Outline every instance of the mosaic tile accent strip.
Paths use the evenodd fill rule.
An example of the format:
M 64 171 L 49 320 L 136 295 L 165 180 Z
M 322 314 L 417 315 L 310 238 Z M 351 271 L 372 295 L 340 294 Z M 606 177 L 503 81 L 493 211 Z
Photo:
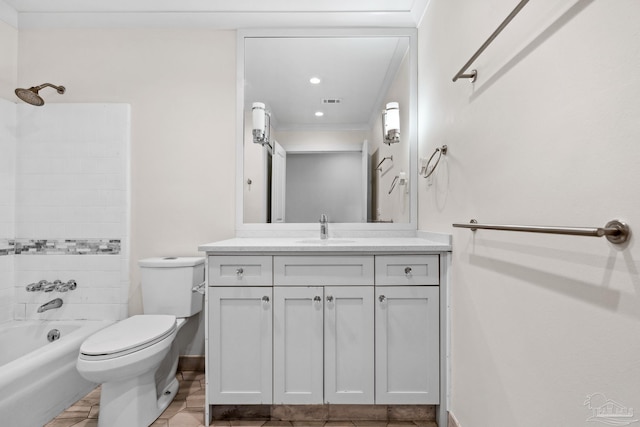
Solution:
M 15 242 L 14 240 L 4 239 L 0 239 L 0 256 L 9 255 L 13 255 L 15 252 Z
M 22 255 L 100 255 L 119 254 L 121 250 L 121 239 L 19 239 L 9 240 L 6 248 L 0 245 L 0 255 L 7 255 L 11 254 Z

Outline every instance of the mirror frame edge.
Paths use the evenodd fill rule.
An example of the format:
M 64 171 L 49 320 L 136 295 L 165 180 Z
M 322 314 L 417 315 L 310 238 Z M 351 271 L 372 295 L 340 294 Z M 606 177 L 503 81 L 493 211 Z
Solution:
M 351 36 L 370 37 L 397 36 L 409 37 L 410 71 L 410 89 L 411 93 L 409 111 L 410 128 L 408 134 L 410 169 L 409 180 L 410 204 L 410 221 L 405 223 L 331 223 L 331 229 L 341 235 L 372 234 L 394 236 L 401 235 L 412 236 L 417 230 L 417 215 L 418 201 L 417 194 L 418 182 L 411 181 L 417 181 L 418 123 L 418 45 L 417 28 L 407 27 L 388 28 L 384 27 L 369 27 L 365 28 L 311 28 L 307 29 L 287 28 L 241 29 L 237 31 L 236 46 L 236 199 L 235 207 L 236 219 L 236 228 L 235 232 L 237 237 L 256 237 L 288 234 L 295 235 L 305 232 L 318 232 L 318 223 L 244 223 L 244 77 L 245 73 L 244 50 L 244 39 L 256 37 L 346 37 Z

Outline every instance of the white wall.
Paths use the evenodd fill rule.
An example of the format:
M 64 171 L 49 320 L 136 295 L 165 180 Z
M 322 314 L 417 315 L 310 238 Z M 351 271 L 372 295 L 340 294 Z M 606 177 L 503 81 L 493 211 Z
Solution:
M 407 187 L 396 186 L 390 195 L 389 191 L 396 176 L 403 172 L 408 176 L 410 175 L 409 158 L 409 146 L 410 88 L 410 55 L 406 54 L 400 66 L 393 82 L 384 98 L 383 107 L 389 102 L 398 102 L 400 107 L 400 142 L 388 145 L 383 143 L 382 126 L 382 119 L 380 114 L 371 130 L 369 140 L 371 153 L 376 153 L 373 157 L 373 169 L 385 157 L 393 156 L 393 160 L 386 160 L 382 165 L 382 171 L 372 170 L 372 177 L 376 182 L 377 194 L 373 195 L 377 200 L 377 212 L 373 212 L 374 219 L 378 219 L 386 221 L 391 220 L 395 223 L 407 223 L 410 219 L 410 198 Z M 408 183 L 413 186 L 416 183 Z
M 513 1 L 469 2 L 458 0 L 432 0 L 419 30 L 420 108 L 420 156 L 425 156 L 444 143 L 450 148 L 429 188 L 424 179 L 419 188 L 419 229 L 453 232 L 452 292 L 452 410 L 462 427 L 490 427 L 585 426 L 593 411 L 583 405 L 588 395 L 601 393 L 627 407 L 640 408 L 640 363 L 640 253 L 635 236 L 627 245 L 615 246 L 604 239 L 453 229 L 450 224 L 477 218 L 480 222 L 580 226 L 602 226 L 613 218 L 627 219 L 634 233 L 640 230 L 640 201 L 638 194 L 640 147 L 640 81 L 637 77 L 640 61 L 640 3 L 634 0 L 530 2 L 474 65 L 480 72 L 476 84 L 450 79 L 514 6 Z
M 141 297 L 137 261 L 142 258 L 165 255 L 204 255 L 196 250 L 199 244 L 232 237 L 235 229 L 234 218 L 235 136 L 235 32 L 208 30 L 28 30 L 20 31 L 18 68 L 19 82 L 23 86 L 47 82 L 66 85 L 67 92 L 60 96 L 55 91 L 43 92 L 48 102 L 74 103 L 103 102 L 127 103 L 131 105 L 131 167 L 132 181 L 131 288 L 129 298 L 129 314 L 141 313 Z M 188 354 L 204 354 L 204 339 L 200 330 L 197 340 L 200 344 Z
M 0 20 L 0 98 L 7 99 L 13 99 L 17 83 L 18 40 L 18 30 L 12 26 Z M 2 12 L 2 6 L 5 4 L 0 0 L 0 15 Z
M 15 208 L 15 168 L 16 158 L 15 154 L 16 148 L 16 105 L 0 98 L 0 234 L 0 322 L 11 320 L 13 316 L 14 290 L 14 268 L 12 250 L 9 243 L 15 236 L 14 218 Z
M 130 202 L 129 187 L 129 156 L 130 106 L 115 104 L 47 104 L 41 108 L 21 103 L 17 107 L 17 121 L 15 233 L 16 241 L 15 270 L 15 318 L 22 319 L 52 318 L 57 319 L 121 319 L 127 316 L 129 279 L 128 222 Z M 46 280 L 51 282 L 57 279 L 66 282 L 73 278 L 77 283 L 77 289 L 65 293 L 26 292 L 26 284 Z M 38 306 L 55 298 L 61 298 L 65 302 L 61 308 L 41 314 L 36 312 Z M 46 241 L 46 245 L 35 248 L 34 241 Z

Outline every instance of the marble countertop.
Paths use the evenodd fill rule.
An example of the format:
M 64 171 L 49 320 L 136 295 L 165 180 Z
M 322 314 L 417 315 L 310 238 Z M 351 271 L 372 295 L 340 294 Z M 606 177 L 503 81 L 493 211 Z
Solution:
M 272 253 L 285 252 L 336 252 L 351 253 L 384 252 L 395 253 L 434 252 L 451 251 L 450 235 L 424 233 L 421 237 L 356 237 L 330 238 L 326 240 L 310 237 L 242 237 L 204 244 L 199 246 L 199 251 L 211 253 L 241 253 L 268 252 Z

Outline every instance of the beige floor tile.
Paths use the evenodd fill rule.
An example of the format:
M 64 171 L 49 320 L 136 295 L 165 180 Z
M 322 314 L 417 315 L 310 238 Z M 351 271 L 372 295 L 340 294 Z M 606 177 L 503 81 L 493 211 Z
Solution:
M 419 427 L 438 427 L 436 422 L 434 421 L 414 421 L 415 424 Z
M 315 421 L 311 420 L 307 421 L 303 420 L 297 421 L 293 420 L 295 421 L 292 421 L 293 427 L 322 427 L 325 425 L 325 421 Z
M 179 391 L 182 392 L 187 392 L 190 394 L 196 391 L 198 391 L 202 389 L 201 384 L 199 380 L 185 380 L 180 382 Z
M 387 421 L 385 420 L 381 420 L 379 421 L 353 421 L 356 427 L 386 427 L 387 425 Z
M 201 390 L 196 391 L 186 397 L 186 403 L 187 407 L 192 408 L 196 407 L 200 408 L 204 408 L 205 404 L 205 390 L 201 389 Z
M 215 427 L 230 427 L 230 421 L 222 420 L 214 420 L 210 425 L 210 426 Z
M 162 419 L 169 419 L 173 416 L 175 415 L 182 410 L 186 408 L 186 402 L 184 401 L 173 401 L 165 410 L 160 416 L 159 418 Z
M 93 405 L 94 404 L 99 403 L 100 397 L 101 388 L 102 387 L 98 386 L 84 397 L 82 400 L 86 400 L 91 401 Z
M 70 427 L 79 422 L 84 420 L 84 418 L 56 418 L 44 426 L 47 427 Z
M 91 407 L 86 407 L 86 409 L 80 410 L 69 410 L 69 409 L 58 415 L 56 418 L 88 418 L 88 417 Z
M 182 378 L 185 380 L 201 380 L 205 378 L 205 374 L 203 372 L 195 371 L 183 371 L 182 374 Z
M 173 416 L 168 420 L 168 427 L 198 427 L 203 426 L 203 414 L 198 412 L 181 411 Z
M 416 425 L 411 421 L 389 421 L 389 424 L 388 422 L 387 427 L 415 427 Z
M 264 427 L 292 427 L 293 425 L 291 422 L 287 421 L 268 421 L 263 424 Z
M 98 418 L 100 406 L 98 405 L 93 405 L 89 413 L 88 418 Z
M 169 423 L 168 425 L 169 420 L 167 419 L 157 419 L 153 424 L 152 423 L 150 427 L 168 427 Z
M 235 427 L 260 427 L 264 425 L 265 421 L 258 421 L 240 420 L 232 421 L 234 420 L 230 421 L 230 426 Z
M 325 427 L 353 427 L 355 426 L 353 422 L 351 421 L 343 421 L 337 420 L 339 421 L 329 421 L 325 423 Z
M 98 427 L 98 420 L 96 419 L 88 419 L 81 421 L 78 423 L 73 425 L 72 427 Z

